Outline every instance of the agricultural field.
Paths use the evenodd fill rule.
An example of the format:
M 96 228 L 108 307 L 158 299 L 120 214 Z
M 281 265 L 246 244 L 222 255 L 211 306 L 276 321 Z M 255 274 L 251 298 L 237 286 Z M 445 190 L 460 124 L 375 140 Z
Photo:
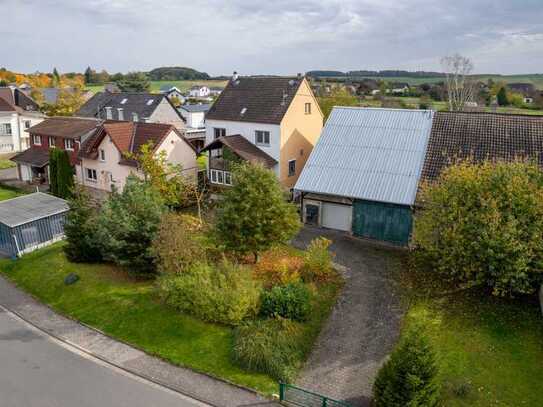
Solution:
M 153 92 L 159 92 L 160 88 L 164 85 L 172 85 L 177 87 L 181 92 L 185 92 L 189 90 L 192 86 L 197 85 L 205 85 L 209 87 L 225 87 L 228 81 L 218 80 L 198 80 L 200 81 L 184 80 L 177 81 L 151 81 L 150 84 L 151 84 L 150 91 Z M 103 90 L 104 86 L 102 85 L 90 85 L 85 88 L 95 93 Z

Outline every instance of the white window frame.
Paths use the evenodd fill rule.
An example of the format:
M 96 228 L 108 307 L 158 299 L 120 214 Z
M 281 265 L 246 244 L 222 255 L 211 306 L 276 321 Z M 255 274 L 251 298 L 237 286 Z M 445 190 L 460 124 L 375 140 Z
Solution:
M 38 145 L 41 146 L 42 144 L 42 140 L 41 135 L 38 135 L 34 134 L 32 140 L 34 145 Z
M 212 169 L 210 169 L 210 182 L 213 184 L 222 185 L 226 185 L 231 186 L 232 184 L 232 177 L 231 172 L 227 171 Z
M 89 168 L 85 168 L 85 179 L 92 182 L 97 182 L 97 172 L 95 169 Z M 91 176 L 88 175 L 90 174 Z
M 120 121 L 124 121 L 124 110 L 123 108 L 119 108 L 117 109 L 118 119 Z
M 55 137 L 51 136 L 49 136 L 48 139 L 48 145 L 51 149 L 52 148 L 56 147 L 56 141 Z
M 105 162 L 106 161 L 105 156 L 105 150 L 103 149 L 99 149 L 99 158 L 101 162 Z
M 105 107 L 106 114 L 106 118 L 107 120 L 111 120 L 113 119 L 112 112 L 112 107 Z
M 210 169 L 210 182 L 216 184 L 217 182 L 217 174 L 218 170 Z
M 226 136 L 226 128 L 220 128 L 214 127 L 214 139 L 218 139 L 217 138 Z M 218 137 L 217 134 L 217 133 L 219 133 Z
M 65 140 L 64 138 L 64 147 L 66 151 L 74 151 L 74 147 L 75 145 L 74 140 L 66 138 Z M 70 144 L 71 142 L 71 146 Z
M 138 122 L 139 118 L 138 119 L 138 114 L 134 112 L 132 114 L 132 121 L 134 122 Z
M 230 172 L 228 171 L 224 171 L 224 184 L 227 185 L 231 186 L 232 184 L 232 177 Z
M 288 177 L 291 177 L 296 175 L 296 160 L 294 159 L 288 161 Z M 294 170 L 291 174 L 291 163 L 294 163 Z
M 270 146 L 271 140 L 271 135 L 270 131 L 259 130 L 255 130 L 255 144 L 259 146 Z M 263 136 L 262 137 L 262 142 L 259 141 L 259 135 Z M 266 143 L 266 141 L 266 134 L 268 139 Z
M 12 128 L 11 123 L 2 123 L 4 124 L 0 124 L 0 130 L 1 128 L 0 135 L 5 136 L 11 136 L 12 134 Z

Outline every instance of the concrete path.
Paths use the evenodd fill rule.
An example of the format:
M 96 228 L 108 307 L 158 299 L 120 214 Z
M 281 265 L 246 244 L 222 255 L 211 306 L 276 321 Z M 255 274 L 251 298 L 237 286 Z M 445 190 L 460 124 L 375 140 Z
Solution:
M 187 369 L 177 367 L 123 343 L 117 341 L 91 328 L 82 325 L 75 321 L 55 313 L 48 307 L 40 303 L 27 294 L 18 289 L 10 282 L 0 276 L 0 305 L 56 339 L 78 349 L 84 353 L 95 358 L 160 385 L 174 390 L 192 398 L 214 406 L 236 406 L 267 405 L 274 406 L 275 403 L 258 395 L 253 392 Z M 3 362 L 3 355 L 0 354 L 0 377 L 5 376 L 9 373 Z M 89 406 L 93 404 L 85 404 L 83 399 L 81 403 L 61 403 L 57 405 L 73 405 Z M 53 392 L 53 389 L 41 388 L 44 393 Z M 63 382 L 59 380 L 54 386 L 64 386 Z M 0 407 L 4 405 L 0 397 Z M 33 363 L 30 357 L 27 362 Z M 3 394 L 1 387 L 0 394 Z
M 399 267 L 403 254 L 399 249 L 381 247 L 350 237 L 343 233 L 322 229 L 305 227 L 294 241 L 295 246 L 304 247 L 314 238 L 322 235 L 334 241 L 330 249 L 336 254 L 335 262 L 345 267 L 345 285 L 341 295 L 308 360 L 297 383 L 303 387 L 339 400 L 344 400 L 355 406 L 369 406 L 371 398 L 371 390 L 376 373 L 397 340 L 403 310 L 401 309 L 398 296 L 395 292 L 393 274 L 395 268 Z
M 90 357 L 86 354 L 53 339 L 0 307 L 0 406 L 10 407 L 59 406 L 110 407 L 194 407 L 207 405 L 160 386 L 127 373 L 120 369 L 115 369 Z

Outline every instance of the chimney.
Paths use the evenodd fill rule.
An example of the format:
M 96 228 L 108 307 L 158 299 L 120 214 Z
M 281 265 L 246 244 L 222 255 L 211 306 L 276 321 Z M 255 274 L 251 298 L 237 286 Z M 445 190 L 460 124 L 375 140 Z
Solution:
M 301 73 L 297 73 L 297 77 L 298 79 L 302 79 L 302 74 Z
M 237 72 L 235 70 L 233 73 L 232 80 L 233 82 L 237 81 L 238 77 L 239 77 Z

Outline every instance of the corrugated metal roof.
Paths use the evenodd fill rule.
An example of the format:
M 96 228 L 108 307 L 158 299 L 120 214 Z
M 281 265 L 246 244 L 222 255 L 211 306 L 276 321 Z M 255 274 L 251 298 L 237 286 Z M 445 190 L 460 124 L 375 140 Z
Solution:
M 25 195 L 0 202 L 0 222 L 10 227 L 15 227 L 24 224 L 56 214 L 68 211 L 69 207 L 67 201 L 51 195 L 39 192 Z
M 295 186 L 295 190 L 382 202 L 409 205 L 414 203 L 432 124 L 433 111 L 392 109 L 335 107 L 326 123 L 320 138 L 313 150 Z

